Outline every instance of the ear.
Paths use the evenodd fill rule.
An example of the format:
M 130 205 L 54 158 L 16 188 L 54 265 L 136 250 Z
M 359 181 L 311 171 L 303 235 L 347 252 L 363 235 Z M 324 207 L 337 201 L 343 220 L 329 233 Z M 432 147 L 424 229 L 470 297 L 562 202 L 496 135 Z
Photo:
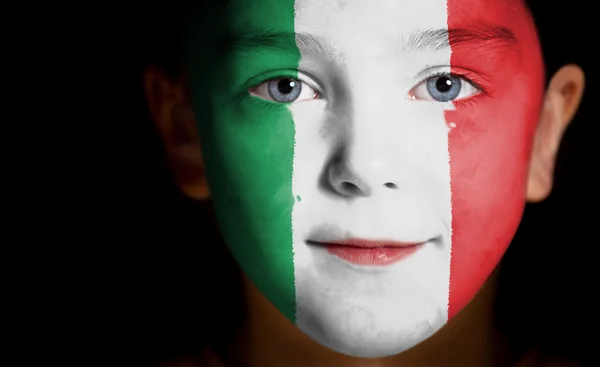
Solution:
M 564 133 L 574 116 L 580 104 L 584 89 L 584 74 L 580 67 L 573 65 L 568 65 L 563 67 L 552 77 L 547 90 L 537 130 L 535 135 L 528 177 L 527 198 L 528 202 L 538 202 L 543 200 L 551 193 L 556 156 Z
M 152 67 L 144 71 L 143 79 L 146 97 L 150 114 L 162 139 L 166 154 L 176 183 L 185 195 L 197 200 L 205 200 L 209 198 L 209 191 L 206 178 L 199 137 L 188 92 L 182 80 L 173 80 L 158 68 Z

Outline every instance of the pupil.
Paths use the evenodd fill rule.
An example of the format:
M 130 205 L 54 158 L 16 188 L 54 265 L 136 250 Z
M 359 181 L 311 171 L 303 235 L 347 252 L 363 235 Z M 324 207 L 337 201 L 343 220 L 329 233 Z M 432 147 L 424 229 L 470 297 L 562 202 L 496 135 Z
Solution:
M 278 91 L 283 94 L 290 94 L 295 86 L 295 82 L 293 80 L 287 79 L 283 79 L 279 81 L 278 86 Z
M 451 89 L 452 85 L 452 81 L 447 77 L 440 77 L 436 83 L 436 87 L 441 93 L 447 92 Z

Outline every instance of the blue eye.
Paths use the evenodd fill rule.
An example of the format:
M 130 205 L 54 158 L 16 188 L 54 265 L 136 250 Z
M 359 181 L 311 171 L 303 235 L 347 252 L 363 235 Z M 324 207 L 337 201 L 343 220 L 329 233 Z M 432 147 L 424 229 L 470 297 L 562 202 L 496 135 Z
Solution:
M 474 86 L 467 80 L 461 77 L 448 73 L 432 76 L 421 83 L 411 90 L 410 95 L 411 99 L 420 100 L 432 100 L 440 102 L 448 102 L 459 99 L 464 99 L 470 97 L 479 92 L 479 89 Z
M 267 81 L 249 90 L 250 94 L 260 98 L 279 103 L 288 103 L 297 102 L 319 98 L 319 94 L 310 86 L 308 84 L 296 79 L 283 77 Z
M 458 78 L 450 75 L 444 75 L 440 76 L 431 78 L 426 81 L 427 85 L 427 90 L 433 99 L 437 100 L 435 101 L 445 102 L 453 100 L 460 94 L 462 81 Z
M 291 79 L 278 79 L 267 82 L 267 90 L 269 95 L 274 101 L 279 102 L 292 102 L 296 100 L 300 95 L 302 90 L 302 83 Z

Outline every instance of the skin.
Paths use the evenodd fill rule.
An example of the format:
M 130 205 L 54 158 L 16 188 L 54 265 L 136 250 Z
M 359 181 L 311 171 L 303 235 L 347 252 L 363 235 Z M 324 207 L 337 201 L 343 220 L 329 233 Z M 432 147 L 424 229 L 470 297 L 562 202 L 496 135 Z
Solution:
M 408 365 L 491 365 L 491 360 L 501 365 L 503 352 L 490 348 L 499 342 L 491 327 L 491 306 L 493 302 L 494 277 L 492 277 L 474 300 L 448 324 L 433 336 L 405 353 L 386 358 L 365 360 L 341 355 L 319 345 L 297 330 L 249 280 L 245 282 L 246 297 L 248 302 L 247 324 L 231 347 L 236 359 L 228 361 L 229 365 L 258 366 L 263 365 L 310 366 L 327 365 L 383 366 L 404 363 Z M 145 74 L 145 84 L 150 110 L 165 143 L 166 150 L 177 182 L 187 195 L 198 200 L 208 200 L 210 196 L 207 181 L 204 175 L 204 161 L 192 110 L 190 92 L 185 79 L 171 80 L 165 77 L 158 68 L 149 68 Z M 577 108 L 583 91 L 583 73 L 577 66 L 565 66 L 554 75 L 545 93 L 543 106 L 536 117 L 537 127 L 532 128 L 524 146 L 532 148 L 522 174 L 528 201 L 542 201 L 550 192 L 555 157 L 561 137 Z M 181 130 L 186 138 L 181 140 Z M 172 132 L 179 131 L 177 135 Z

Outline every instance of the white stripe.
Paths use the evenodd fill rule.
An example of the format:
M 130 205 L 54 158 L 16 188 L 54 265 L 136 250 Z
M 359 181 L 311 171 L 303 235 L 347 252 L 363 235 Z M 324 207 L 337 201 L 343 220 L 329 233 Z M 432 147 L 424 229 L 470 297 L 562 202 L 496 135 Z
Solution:
M 292 108 L 296 129 L 293 183 L 294 196 L 301 196 L 292 213 L 298 327 L 320 343 L 340 352 L 356 356 L 373 357 L 398 353 L 415 345 L 439 329 L 447 320 L 450 267 L 451 233 L 450 180 L 448 142 L 448 132 L 441 103 L 408 100 L 408 91 L 419 82 L 417 76 L 432 66 L 450 66 L 450 50 L 404 54 L 399 53 L 399 42 L 415 30 L 447 28 L 446 0 L 415 1 L 313 0 L 296 0 L 295 32 L 316 35 L 331 43 L 343 57 L 333 62 L 303 52 L 299 70 L 313 76 L 324 92 L 324 100 L 295 103 Z M 439 235 L 443 237 L 442 243 L 429 243 L 412 256 L 386 267 L 368 267 L 349 264 L 319 248 L 308 246 L 305 241 L 323 233 L 328 227 L 333 235 L 402 241 L 420 241 Z M 320 184 L 337 175 L 348 175 L 369 189 L 368 195 L 345 199 Z M 394 182 L 399 189 L 389 189 L 382 185 L 388 182 Z

